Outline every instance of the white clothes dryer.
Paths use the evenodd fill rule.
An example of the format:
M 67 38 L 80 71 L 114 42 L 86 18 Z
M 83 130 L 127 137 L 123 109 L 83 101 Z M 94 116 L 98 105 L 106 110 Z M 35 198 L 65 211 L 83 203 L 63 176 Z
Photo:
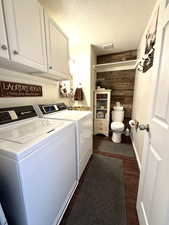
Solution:
M 53 104 L 34 106 L 36 111 L 39 116 L 44 118 L 61 120 L 68 121 L 72 121 L 75 123 L 76 127 L 76 134 L 77 158 L 77 166 L 78 164 L 77 171 L 77 176 L 79 180 L 81 176 L 92 154 L 93 150 L 93 119 L 92 112 L 90 111 L 86 111 L 68 110 L 65 104 L 63 103 L 59 103 L 57 104 Z

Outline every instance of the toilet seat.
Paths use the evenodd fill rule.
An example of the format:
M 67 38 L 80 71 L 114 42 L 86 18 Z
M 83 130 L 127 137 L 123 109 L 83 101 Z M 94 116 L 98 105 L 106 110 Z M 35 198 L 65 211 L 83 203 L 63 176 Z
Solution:
M 124 124 L 121 122 L 112 122 L 111 125 L 111 129 L 114 131 L 118 132 L 122 132 L 124 129 Z

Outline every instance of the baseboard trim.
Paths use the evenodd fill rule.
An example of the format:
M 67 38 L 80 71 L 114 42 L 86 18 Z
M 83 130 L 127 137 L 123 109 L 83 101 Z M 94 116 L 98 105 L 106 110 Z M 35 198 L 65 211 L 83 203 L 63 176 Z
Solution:
M 141 163 L 139 157 L 138 152 L 134 143 L 133 139 L 131 138 L 133 148 L 135 153 L 138 166 L 140 171 L 141 171 Z

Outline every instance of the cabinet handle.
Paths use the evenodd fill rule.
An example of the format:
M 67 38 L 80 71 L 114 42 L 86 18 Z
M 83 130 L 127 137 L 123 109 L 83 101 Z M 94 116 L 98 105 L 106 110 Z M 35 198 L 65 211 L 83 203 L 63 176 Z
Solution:
M 1 47 L 2 50 L 7 50 L 8 49 L 6 45 L 4 43 Z
M 20 53 L 18 51 L 14 50 L 13 53 L 14 55 L 18 55 Z
M 52 69 L 52 66 L 49 66 L 49 69 Z

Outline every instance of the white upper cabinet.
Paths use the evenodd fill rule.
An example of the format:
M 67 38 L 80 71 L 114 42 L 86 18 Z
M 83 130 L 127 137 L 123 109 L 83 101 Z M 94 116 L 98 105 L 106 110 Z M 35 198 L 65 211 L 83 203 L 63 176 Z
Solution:
M 45 17 L 46 27 L 47 50 L 48 62 L 48 72 L 53 75 L 53 79 L 54 77 L 57 79 L 70 79 L 69 64 L 69 57 L 68 40 L 67 38 L 52 20 L 46 15 Z
M 4 67 L 8 69 L 25 72 L 55 80 L 65 80 L 71 78 L 69 70 L 69 56 L 68 39 L 52 20 L 46 15 L 44 17 L 44 12 L 43 8 L 37 0 L 0 0 L 0 67 Z
M 2 0 L 0 0 L 0 58 L 3 59 L 9 59 L 8 45 L 7 40 L 6 29 L 5 24 L 3 11 Z
M 4 0 L 4 7 L 8 38 L 9 42 L 10 54 L 12 63 L 16 63 L 20 67 L 24 66 L 28 72 L 34 72 L 38 71 L 45 72 L 47 71 L 47 65 L 45 31 L 43 9 L 37 0 Z

